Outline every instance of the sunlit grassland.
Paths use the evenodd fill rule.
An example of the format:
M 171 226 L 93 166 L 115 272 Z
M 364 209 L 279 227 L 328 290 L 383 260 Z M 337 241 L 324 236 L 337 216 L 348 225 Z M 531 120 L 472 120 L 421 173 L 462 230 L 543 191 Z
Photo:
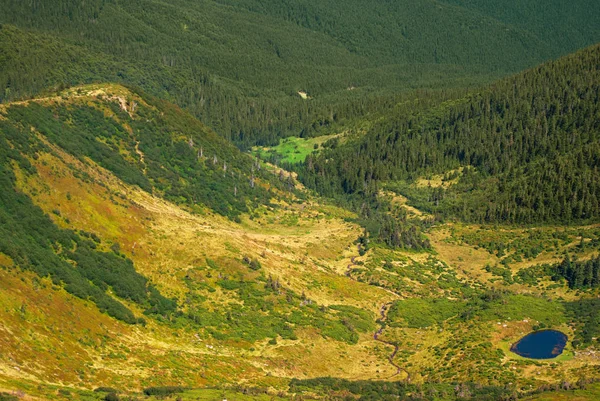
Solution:
M 572 341 L 578 329 L 572 323 L 573 316 L 565 309 L 564 302 L 597 296 L 597 290 L 570 290 L 565 283 L 552 281 L 550 277 L 537 276 L 534 280 L 525 272 L 539 264 L 560 262 L 566 252 L 582 260 L 597 254 L 598 226 L 564 227 L 545 226 L 528 228 L 485 226 L 445 223 L 428 230 L 433 250 L 429 253 L 416 254 L 375 247 L 353 268 L 352 276 L 360 280 L 395 291 L 403 296 L 391 306 L 382 338 L 399 346 L 395 361 L 411 374 L 411 380 L 418 382 L 475 380 L 487 384 L 514 383 L 522 390 L 548 383 L 556 383 L 557 377 L 574 383 L 582 375 L 596 377 L 593 370 L 600 362 L 595 356 L 593 346 L 587 351 L 575 350 L 569 341 L 562 355 L 552 360 L 537 361 L 521 357 L 510 352 L 510 346 L 531 331 L 547 328 L 562 330 Z M 511 274 L 505 277 L 500 276 L 495 266 L 500 266 Z
M 280 377 L 337 376 L 351 378 L 385 378 L 393 373 L 385 352 L 372 338 L 379 306 L 395 298 L 384 290 L 345 278 L 343 271 L 357 251 L 353 243 L 360 234 L 360 227 L 345 220 L 349 212 L 313 198 L 304 203 L 280 201 L 276 207 L 269 207 L 242 217 L 241 225 L 210 212 L 194 213 L 125 183 L 90 160 L 79 160 L 53 145 L 48 152 L 42 152 L 30 160 L 38 172 L 32 175 L 15 167 L 18 189 L 29 195 L 60 227 L 90 232 L 102 239 L 99 246 L 108 251 L 118 244 L 118 251 L 132 260 L 137 270 L 150 279 L 162 293 L 178 300 L 184 312 L 201 311 L 201 327 L 179 318 L 147 319 L 146 326 L 131 326 L 114 322 L 91 304 L 75 298 L 51 285 L 41 293 L 69 305 L 69 315 L 58 305 L 27 306 L 36 277 L 23 281 L 24 293 L 1 293 L 15 302 L 1 317 L 11 327 L 29 322 L 12 322 L 12 318 L 25 319 L 19 312 L 24 303 L 28 314 L 40 308 L 41 326 L 29 325 L 30 336 L 15 337 L 6 331 L 7 347 L 14 349 L 17 370 L 10 366 L 2 370 L 2 376 L 91 388 L 102 385 L 117 386 L 127 389 L 137 386 L 183 384 L 193 387 L 244 380 L 281 387 Z M 210 325 L 225 325 L 227 313 L 251 301 L 272 309 L 256 322 L 241 314 L 248 326 L 235 332 L 216 332 Z M 290 313 L 300 314 L 295 338 L 261 338 L 263 329 L 272 323 L 270 313 Z M 32 340 L 46 330 L 58 330 L 48 339 L 62 342 L 60 347 Z M 33 351 L 40 365 L 61 369 L 59 376 L 27 365 L 24 361 L 33 361 Z M 228 284 L 247 283 L 252 298 L 243 299 L 239 291 L 227 289 Z M 280 282 L 283 295 L 264 293 L 268 278 Z M 338 319 L 360 330 L 352 339 L 346 338 Z M 244 257 L 259 261 L 263 269 L 254 271 L 245 264 Z M 116 327 L 98 334 L 87 329 L 87 324 L 102 326 Z M 310 328 L 303 309 L 322 327 Z M 141 316 L 140 308 L 124 300 L 125 305 Z M 12 261 L 0 254 L 1 265 L 10 266 Z M 352 320 L 351 314 L 360 309 L 365 316 Z M 81 323 L 72 323 L 70 314 L 80 315 Z M 68 324 L 70 335 L 63 335 L 60 328 Z M 281 302 L 289 294 L 289 307 Z M 63 350 L 57 354 L 51 351 L 57 348 Z

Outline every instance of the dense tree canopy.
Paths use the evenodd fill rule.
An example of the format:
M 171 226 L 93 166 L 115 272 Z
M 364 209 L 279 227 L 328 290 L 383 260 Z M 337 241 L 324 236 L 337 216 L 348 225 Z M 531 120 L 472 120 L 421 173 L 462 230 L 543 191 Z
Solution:
M 0 101 L 34 95 L 50 87 L 102 81 L 132 84 L 186 108 L 217 132 L 241 146 L 276 143 L 278 138 L 289 135 L 313 135 L 321 130 L 389 107 L 398 91 L 416 88 L 461 87 L 517 71 L 600 40 L 600 28 L 597 23 L 600 12 L 597 1 L 579 0 L 574 3 L 506 0 L 489 5 L 476 2 L 420 0 L 416 1 L 367 1 L 325 2 L 313 0 L 279 0 L 161 1 L 135 0 L 124 2 L 113 0 L 31 2 L 1 0 L 0 23 L 7 24 L 0 31 Z M 307 91 L 312 99 L 302 100 L 297 91 Z M 519 10 L 508 14 L 505 9 Z
M 301 173 L 304 183 L 326 195 L 372 193 L 384 185 L 408 195 L 419 207 L 442 216 L 453 216 L 472 221 L 532 223 L 546 221 L 566 222 L 596 218 L 600 215 L 600 137 L 600 47 L 595 46 L 563 59 L 546 64 L 461 98 L 392 115 L 377 125 L 361 138 L 307 159 Z M 458 179 L 458 183 L 436 188 L 422 188 L 401 184 L 430 174 L 445 174 L 448 182 Z

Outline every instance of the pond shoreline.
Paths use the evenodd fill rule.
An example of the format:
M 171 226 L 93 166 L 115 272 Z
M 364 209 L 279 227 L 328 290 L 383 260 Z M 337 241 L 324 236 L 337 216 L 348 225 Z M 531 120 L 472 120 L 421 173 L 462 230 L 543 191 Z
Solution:
M 550 329 L 545 329 L 529 333 L 510 346 L 510 351 L 520 356 L 525 358 L 542 360 L 545 359 L 553 359 L 562 354 L 568 340 L 567 335 L 558 330 Z

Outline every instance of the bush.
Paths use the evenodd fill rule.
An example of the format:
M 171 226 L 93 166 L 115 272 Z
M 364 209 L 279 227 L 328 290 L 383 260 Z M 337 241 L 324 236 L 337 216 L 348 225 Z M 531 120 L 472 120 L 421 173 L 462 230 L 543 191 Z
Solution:
M 255 259 L 251 259 L 250 257 L 246 256 L 243 257 L 243 262 L 249 266 L 251 270 L 258 270 L 262 267 L 259 261 Z
M 143 392 L 145 395 L 150 396 L 154 395 L 157 396 L 166 396 L 178 393 L 184 392 L 187 388 L 179 386 L 165 386 L 163 387 L 149 387 L 144 389 Z
M 252 260 L 249 265 L 249 267 L 253 270 L 258 270 L 262 267 L 259 261 L 257 260 Z
M 118 393 L 119 391 L 111 387 L 99 387 L 95 389 L 94 388 L 94 392 L 98 392 L 113 393 Z
M 104 401 L 119 401 L 120 399 L 118 395 L 116 393 L 112 392 L 105 395 L 107 396 L 104 397 Z

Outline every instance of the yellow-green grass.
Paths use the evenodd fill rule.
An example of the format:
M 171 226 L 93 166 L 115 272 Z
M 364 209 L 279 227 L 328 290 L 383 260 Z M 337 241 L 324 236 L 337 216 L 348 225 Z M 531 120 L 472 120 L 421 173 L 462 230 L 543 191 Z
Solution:
M 460 174 L 464 170 L 464 166 L 454 170 L 448 170 L 445 174 L 441 174 L 433 175 L 425 177 L 420 177 L 416 180 L 415 184 L 417 188 L 429 187 L 434 188 L 442 187 L 446 189 L 455 184 L 459 182 L 459 176 L 451 180 L 444 181 L 445 175 L 456 174 Z
M 384 339 L 398 343 L 400 349 L 395 361 L 413 374 L 412 381 L 474 381 L 493 384 L 515 383 L 525 390 L 531 385 L 535 386 L 559 382 L 564 379 L 576 381 L 581 373 L 598 367 L 600 361 L 591 350 L 575 351 L 569 343 L 561 356 L 548 361 L 536 361 L 518 356 L 510 352 L 510 345 L 540 325 L 560 330 L 573 339 L 575 335 L 573 328 L 567 324 L 565 315 L 560 298 L 571 300 L 580 298 L 576 291 L 569 290 L 565 285 L 548 289 L 546 281 L 539 288 L 523 284 L 506 284 L 485 269 L 486 264 L 493 265 L 499 263 L 499 258 L 482 247 L 477 247 L 456 239 L 458 231 L 469 232 L 484 229 L 492 235 L 494 228 L 453 224 L 447 224 L 433 229 L 427 234 L 432 242 L 435 258 L 444 261 L 462 283 L 482 291 L 492 288 L 508 291 L 505 303 L 495 307 L 502 309 L 481 310 L 477 316 L 462 322 L 457 311 L 456 316 L 427 328 L 387 327 L 383 334 Z M 373 265 L 380 266 L 373 270 L 379 275 L 378 282 L 389 286 L 395 281 L 421 277 L 426 278 L 422 267 L 417 270 L 410 268 L 410 261 L 424 263 L 432 255 L 407 253 L 376 248 L 368 253 L 365 265 L 359 269 L 368 269 Z M 401 293 L 405 298 L 416 297 L 424 301 L 446 296 L 434 282 L 424 285 L 412 280 L 414 287 Z M 504 229 L 511 238 L 522 239 L 527 229 Z M 474 352 L 484 355 L 480 360 L 469 359 Z M 574 246 L 571 239 L 560 251 Z M 596 226 L 585 226 L 582 230 L 596 230 Z M 527 265 L 542 263 L 534 258 Z M 387 268 L 382 267 L 385 260 L 391 261 Z M 462 337 L 466 339 L 464 343 L 455 340 Z M 539 229 L 551 231 L 552 227 L 544 227 Z M 596 371 L 590 377 L 598 377 Z M 418 315 L 423 312 L 411 311 Z M 491 372 L 497 372 L 497 378 Z M 453 301 L 461 301 L 460 297 Z
M 600 230 L 600 225 L 572 226 L 548 226 L 521 228 L 520 227 L 471 225 L 458 223 L 449 223 L 434 228 L 427 234 L 439 258 L 454 268 L 458 277 L 474 286 L 509 290 L 515 293 L 541 295 L 549 296 L 555 299 L 576 300 L 581 298 L 581 291 L 569 289 L 566 283 L 557 283 L 549 277 L 536 277 L 536 283 L 520 282 L 517 276 L 520 271 L 543 264 L 559 263 L 567 252 L 582 260 L 598 255 L 598 249 L 588 245 L 580 249 L 581 235 L 597 237 Z M 505 265 L 501 263 L 504 257 L 511 257 L 515 250 L 499 256 L 496 251 L 486 249 L 491 242 L 515 244 L 525 250 L 537 248 L 542 251 L 518 262 L 511 261 Z M 501 276 L 494 273 L 494 269 L 507 272 L 512 278 L 512 282 L 508 282 Z M 598 289 L 583 291 L 583 296 L 592 297 L 600 293 Z M 552 237 L 556 232 L 564 239 L 559 240 Z
M 16 170 L 18 188 L 29 195 L 59 226 L 88 231 L 100 237 L 105 248 L 114 242 L 119 243 L 123 252 L 134 261 L 136 268 L 150 279 L 164 294 L 175 297 L 184 305 L 186 293 L 185 276 L 198 277 L 198 268 L 206 269 L 207 259 L 215 260 L 220 270 L 212 270 L 213 276 L 243 274 L 249 281 L 257 276 L 241 263 L 243 255 L 259 259 L 265 274 L 280 278 L 284 286 L 306 296 L 320 305 L 351 305 L 371 311 L 374 321 L 378 307 L 394 298 L 387 291 L 348 279 L 342 273 L 357 252 L 352 242 L 362 233 L 360 227 L 345 222 L 346 211 L 314 201 L 303 204 L 283 204 L 269 213 L 270 222 L 245 217 L 240 225 L 210 213 L 196 215 L 120 181 L 110 173 L 90 161 L 82 162 L 53 146 L 52 153 L 40 153 L 36 160 L 30 160 L 37 170 L 36 176 Z M 32 294 L 36 277 L 23 276 L 20 286 L 13 285 L 10 293 L 0 293 L 15 303 L 0 316 L 10 331 L 19 324 L 28 329 L 28 335 L 5 332 L 6 348 L 15 350 L 14 360 L 25 361 L 18 371 L 8 364 L 0 373 L 1 377 L 43 383 L 57 383 L 87 389 L 102 385 L 133 389 L 151 385 L 183 384 L 193 387 L 246 380 L 252 383 L 262 383 L 270 377 L 310 377 L 331 375 L 348 378 L 385 378 L 391 370 L 385 355 L 376 351 L 371 332 L 361 335 L 356 346 L 324 338 L 314 330 L 298 330 L 298 341 L 280 340 L 275 346 L 264 342 L 253 344 L 229 341 L 215 341 L 203 331 L 195 332 L 186 327 L 176 328 L 149 320 L 146 327 L 124 325 L 99 312 L 93 304 L 82 301 L 51 285 L 39 294 L 69 305 L 67 316 L 61 307 L 39 301 L 40 307 L 27 308 L 27 312 L 40 316 L 40 325 L 16 321 L 22 304 L 36 298 Z M 215 292 L 207 294 L 207 307 L 241 302 L 234 295 L 217 288 Z M 86 324 L 115 328 L 97 333 Z M 0 265 L 12 267 L 10 259 L 0 254 Z M 39 345 L 35 337 L 60 343 Z M 128 304 L 137 315 L 142 312 L 136 306 Z M 42 368 L 26 365 L 35 360 Z M 74 337 L 86 332 L 84 341 Z M 329 363 L 323 363 L 322 355 L 328 355 Z M 45 370 L 51 367 L 59 369 L 61 373 Z M 70 316 L 79 316 L 75 324 Z M 53 349 L 62 349 L 55 356 Z
M 55 146 L 50 153 L 41 152 L 32 163 L 38 171 L 35 176 L 16 169 L 18 186 L 61 227 L 86 230 L 99 236 L 106 251 L 114 241 L 160 291 L 186 305 L 187 279 L 213 286 L 218 276 L 240 277 L 247 281 L 257 281 L 261 273 L 279 279 L 285 288 L 304 295 L 319 306 L 348 305 L 370 311 L 374 325 L 381 306 L 402 297 L 455 297 L 428 263 L 445 262 L 445 270 L 457 287 L 466 284 L 477 289 L 497 288 L 539 297 L 545 290 L 553 298 L 575 299 L 576 293 L 565 288 L 544 289 L 517 284 L 507 285 L 485 269 L 485 265 L 499 263 L 500 258 L 479 246 L 455 239 L 459 233 L 483 232 L 481 239 L 495 235 L 526 241 L 526 230 L 450 224 L 435 228 L 428 234 L 435 249 L 430 252 L 399 251 L 376 247 L 360 258 L 354 242 L 362 232 L 362 228 L 345 220 L 353 214 L 308 195 L 306 203 L 278 199 L 275 207 L 262 207 L 236 224 L 199 206 L 203 213 L 198 215 L 127 184 L 90 161 L 79 161 Z M 15 383 L 46 383 L 69 386 L 84 391 L 104 384 L 138 392 L 144 387 L 179 384 L 195 388 L 239 381 L 284 389 L 289 378 L 332 376 L 353 379 L 389 379 L 396 370 L 386 361 L 393 347 L 374 341 L 372 332 L 361 333 L 355 345 L 323 337 L 316 328 L 298 328 L 297 339 L 276 338 L 276 345 L 265 339 L 253 343 L 236 339 L 215 341 L 206 331 L 175 322 L 159 323 L 149 318 L 146 327 L 124 325 L 99 312 L 92 303 L 75 298 L 48 281 L 14 269 L 11 259 L 0 253 L 0 282 L 8 284 L 0 289 L 0 346 L 12 352 L 0 357 L 0 387 L 19 388 Z M 409 371 L 413 382 L 436 380 L 508 384 L 509 372 L 519 372 L 513 381 L 520 385 L 558 383 L 564 378 L 576 380 L 581 371 L 597 369 L 600 361 L 567 348 L 565 354 L 544 365 L 509 354 L 508 346 L 533 328 L 535 315 L 529 321 L 505 319 L 499 322 L 482 319 L 461 323 L 452 317 L 427 329 L 387 327 L 380 338 L 399 342 L 400 351 L 395 360 Z M 203 307 L 212 312 L 244 303 L 237 294 L 215 287 L 213 292 L 205 291 Z M 380 279 L 381 288 L 345 277 L 349 267 L 371 269 Z M 253 273 L 242 261 L 244 256 L 260 261 L 263 270 Z M 541 321 L 549 311 L 536 303 L 531 307 Z M 401 279 L 405 286 L 395 295 L 388 286 Z M 544 252 L 520 268 L 546 260 Z M 501 381 L 489 373 L 494 370 L 506 375 Z M 190 397 L 214 396 L 209 389 Z M 572 337 L 572 329 L 564 325 L 559 328 Z M 557 251 L 575 246 L 576 238 Z M 141 308 L 127 304 L 139 316 Z M 389 258 L 392 268 L 383 264 Z M 401 374 L 392 380 L 405 380 Z

